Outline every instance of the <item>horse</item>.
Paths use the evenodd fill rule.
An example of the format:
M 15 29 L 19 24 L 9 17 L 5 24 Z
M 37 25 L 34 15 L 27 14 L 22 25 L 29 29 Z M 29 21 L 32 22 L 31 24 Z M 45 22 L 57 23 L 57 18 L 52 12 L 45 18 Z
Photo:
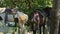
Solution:
M 51 18 L 48 16 L 50 16 L 50 12 L 51 8 L 49 7 L 45 7 L 44 9 L 40 10 L 41 9 L 36 9 L 35 11 L 30 14 L 29 19 L 30 23 L 33 33 L 34 34 L 36 34 L 36 29 L 39 28 L 40 32 L 40 34 L 41 34 L 41 28 L 43 25 L 43 34 L 46 34 L 47 34 L 46 30 L 47 32 L 47 18 Z M 35 22 L 35 27 L 34 25 Z M 45 32 L 46 32 L 46 33 L 45 33 Z
M 18 28 L 19 28 L 18 32 L 19 33 L 17 34 L 22 34 L 24 30 L 24 25 L 27 21 L 28 19 L 28 15 L 22 12 L 16 10 L 16 9 L 4 8 L 4 11 L 0 11 L 2 12 L 0 13 L 4 12 L 6 14 L 5 17 L 5 23 L 7 26 L 7 21 L 14 21 L 15 22 L 15 26 L 13 27 L 16 27 L 18 22 Z M 9 18 L 9 13 L 11 15 L 12 13 L 12 17 L 10 16 Z M 13 31 L 12 34 L 15 34 Z M 20 33 L 20 29 L 21 29 L 21 33 Z
M 25 30 L 24 32 L 25 28 L 25 24 L 28 20 L 28 15 L 20 11 L 15 11 L 15 8 L 13 11 L 13 14 L 17 15 L 17 18 L 19 19 L 15 19 L 15 23 L 16 22 L 18 22 L 19 30 L 18 29 L 18 34 L 25 34 Z M 17 20 L 18 20 L 19 21 L 17 21 Z
M 36 9 L 35 11 L 31 13 L 29 18 L 31 19 L 29 19 L 31 23 L 29 24 L 32 24 L 31 27 L 33 31 L 33 34 L 36 34 L 37 29 L 40 30 L 40 34 L 41 34 L 41 28 L 43 25 L 43 31 L 45 29 L 45 25 L 46 19 L 46 15 L 44 11 L 39 9 Z

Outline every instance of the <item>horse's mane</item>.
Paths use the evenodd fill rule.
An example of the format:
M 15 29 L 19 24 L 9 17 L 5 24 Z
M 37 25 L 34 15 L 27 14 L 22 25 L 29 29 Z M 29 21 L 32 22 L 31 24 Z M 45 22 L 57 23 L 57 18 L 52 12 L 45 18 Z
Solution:
M 36 9 L 35 12 L 38 12 L 38 14 L 44 17 L 46 17 L 46 14 L 44 10 L 40 9 Z
M 33 11 L 29 16 L 28 20 L 29 19 L 30 21 L 33 17 Z
M 43 9 L 44 11 L 47 15 L 48 18 L 50 15 L 50 11 L 53 9 L 50 7 L 46 7 Z

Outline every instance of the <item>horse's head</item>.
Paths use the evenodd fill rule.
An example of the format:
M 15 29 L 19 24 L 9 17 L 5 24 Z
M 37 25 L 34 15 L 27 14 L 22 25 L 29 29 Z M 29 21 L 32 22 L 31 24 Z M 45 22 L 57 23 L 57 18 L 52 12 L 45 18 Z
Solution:
M 30 22 L 39 22 L 40 21 L 40 17 L 42 17 L 41 12 L 40 14 L 40 10 L 37 9 L 31 13 L 29 19 L 30 17 L 29 21 L 30 19 Z
M 12 13 L 15 14 L 17 13 L 17 10 L 16 9 L 12 9 Z

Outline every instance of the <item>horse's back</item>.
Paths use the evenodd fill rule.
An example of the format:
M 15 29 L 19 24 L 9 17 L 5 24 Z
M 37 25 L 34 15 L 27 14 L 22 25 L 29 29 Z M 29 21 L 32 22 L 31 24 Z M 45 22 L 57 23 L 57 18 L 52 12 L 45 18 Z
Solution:
M 50 11 L 53 9 L 51 7 L 47 7 L 43 9 L 44 11 L 47 15 L 48 18 L 50 15 Z
M 28 19 L 28 15 L 22 12 L 17 12 L 18 14 L 18 18 L 21 20 L 19 21 L 25 23 Z

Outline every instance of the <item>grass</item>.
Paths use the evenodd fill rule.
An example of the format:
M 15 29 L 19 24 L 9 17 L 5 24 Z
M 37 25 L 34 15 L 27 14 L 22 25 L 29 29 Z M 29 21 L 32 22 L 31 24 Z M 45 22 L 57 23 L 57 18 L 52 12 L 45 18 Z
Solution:
M 3 34 L 1 31 L 0 34 Z
M 17 28 L 15 27 L 7 27 L 7 31 L 8 33 L 6 34 L 12 34 L 9 32 L 15 31 L 13 30 Z M 25 26 L 28 31 L 29 31 L 30 28 L 27 26 Z M 30 34 L 29 33 L 31 34 L 33 32 L 26 32 L 26 34 Z M 3 32 L 0 32 L 0 34 L 3 34 Z M 0 26 L 2 25 L 0 22 L 1 25 Z M 43 32 L 41 33 L 43 34 Z M 49 34 L 49 32 L 47 33 Z M 48 30 L 49 30 L 49 29 L 48 28 Z M 38 33 L 37 32 L 37 34 L 38 34 Z

